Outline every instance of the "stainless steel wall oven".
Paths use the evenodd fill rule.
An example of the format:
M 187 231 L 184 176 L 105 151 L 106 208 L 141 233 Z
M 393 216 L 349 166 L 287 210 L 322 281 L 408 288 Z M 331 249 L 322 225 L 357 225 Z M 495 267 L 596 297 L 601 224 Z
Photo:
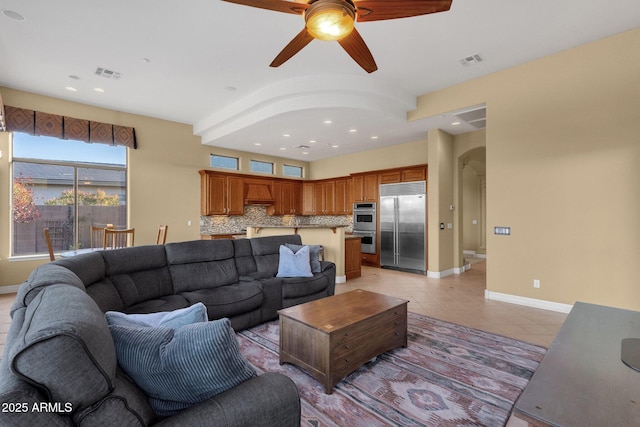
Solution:
M 353 214 L 353 234 L 362 237 L 361 250 L 362 253 L 377 254 L 377 243 L 376 239 L 377 225 L 376 202 L 365 202 L 363 203 L 354 203 Z

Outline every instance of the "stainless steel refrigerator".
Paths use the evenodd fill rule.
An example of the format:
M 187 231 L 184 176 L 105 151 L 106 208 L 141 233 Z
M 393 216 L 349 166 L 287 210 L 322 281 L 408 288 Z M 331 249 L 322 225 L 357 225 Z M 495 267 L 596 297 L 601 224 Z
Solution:
M 426 273 L 426 183 L 426 181 L 380 185 L 380 232 L 381 246 L 380 261 L 382 267 Z

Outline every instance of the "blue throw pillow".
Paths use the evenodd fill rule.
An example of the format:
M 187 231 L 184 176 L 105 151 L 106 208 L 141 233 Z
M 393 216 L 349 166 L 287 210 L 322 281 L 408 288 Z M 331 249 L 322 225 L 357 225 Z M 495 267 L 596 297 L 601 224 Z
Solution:
M 290 249 L 284 245 L 279 246 L 279 263 L 277 277 L 313 277 L 311 270 L 309 259 L 309 250 L 308 246 L 302 248 L 295 253 Z
M 300 245 L 285 243 L 285 245 L 295 253 L 305 246 L 308 246 L 310 252 L 309 256 L 311 269 L 312 273 L 321 272 L 322 268 L 320 262 L 320 252 L 322 247 L 319 245 Z
M 129 314 L 113 311 L 106 311 L 105 316 L 109 325 L 115 325 L 135 327 L 162 327 L 178 329 L 186 325 L 198 322 L 206 322 L 208 319 L 206 306 L 203 303 L 199 302 L 189 307 L 168 312 L 161 312 L 145 314 Z
M 126 373 L 149 397 L 149 401 L 154 412 L 161 417 L 170 416 L 179 411 L 206 400 L 255 376 L 256 371 L 240 352 L 236 336 L 227 318 L 220 320 L 190 324 L 178 329 L 160 327 L 156 328 L 113 325 L 109 327 L 114 340 L 118 363 Z

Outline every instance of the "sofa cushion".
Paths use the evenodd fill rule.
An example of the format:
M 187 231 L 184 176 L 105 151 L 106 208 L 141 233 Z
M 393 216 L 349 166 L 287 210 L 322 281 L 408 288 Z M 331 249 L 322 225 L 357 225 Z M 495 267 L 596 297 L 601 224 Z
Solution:
M 50 263 L 39 266 L 31 272 L 28 279 L 24 284 L 20 286 L 12 307 L 11 314 L 18 308 L 26 307 L 35 297 L 41 290 L 51 285 L 60 284 L 64 284 L 74 286 L 84 291 L 85 287 L 83 283 L 77 275 L 63 267 L 55 264 Z
M 115 325 L 135 327 L 164 327 L 176 329 L 186 325 L 198 322 L 204 322 L 208 320 L 206 306 L 201 303 L 196 303 L 189 307 L 171 311 L 145 314 L 129 314 L 113 311 L 105 312 L 105 316 L 109 325 Z
M 181 295 L 169 295 L 148 300 L 133 305 L 118 311 L 121 311 L 125 313 L 151 313 L 176 310 L 187 307 L 192 304 L 183 296 Z
M 122 326 L 109 326 L 114 339 L 119 364 L 135 383 L 149 395 L 152 408 L 158 416 L 168 416 L 203 401 L 256 375 L 256 371 L 240 353 L 237 339 L 228 319 L 221 319 L 216 321 L 195 323 L 176 330 L 169 328 L 134 328 Z
M 304 245 L 309 247 L 309 259 L 312 273 L 321 272 L 322 268 L 320 262 L 320 253 L 323 247 L 319 245 Z M 299 250 L 305 246 L 301 245 L 298 245 L 286 243 L 285 246 L 292 250 L 295 254 Z
M 211 289 L 204 289 L 188 292 L 182 294 L 186 299 L 192 303 L 201 302 L 207 307 L 207 312 L 211 320 L 219 319 L 225 317 L 233 317 L 260 308 L 263 301 L 263 294 L 261 286 L 256 282 L 240 282 L 236 284 L 228 286 L 223 286 Z
M 262 272 L 266 272 L 272 276 L 276 276 L 278 270 L 279 260 L 279 247 L 287 243 L 302 245 L 301 238 L 298 234 L 284 235 L 250 238 L 253 253 L 256 264 L 257 271 Z
M 310 251 L 308 246 L 303 246 L 296 252 L 284 245 L 281 245 L 279 251 L 279 260 L 278 271 L 276 277 L 311 277 L 313 276 L 310 265 L 309 256 Z
M 234 259 L 234 247 L 231 240 L 216 240 L 212 241 L 203 240 L 189 242 L 171 243 L 166 245 L 167 255 L 172 280 L 174 284 L 175 293 L 179 293 L 230 285 L 238 282 L 239 278 Z
M 52 402 L 70 403 L 75 410 L 86 406 L 105 396 L 111 391 L 116 370 L 116 358 L 114 346 L 104 315 L 92 299 L 83 291 L 75 287 L 66 285 L 52 285 L 42 289 L 25 310 L 20 333 L 20 339 L 13 342 L 8 352 L 11 362 L 12 371 L 25 380 L 41 388 Z
M 252 251 L 250 239 L 233 239 L 234 253 L 234 258 L 239 276 L 249 276 L 257 272 L 257 266 Z
M 324 275 L 316 273 L 313 277 L 299 278 L 283 278 L 282 289 L 282 295 L 283 299 L 296 298 L 315 294 L 326 290 L 329 285 L 329 279 Z

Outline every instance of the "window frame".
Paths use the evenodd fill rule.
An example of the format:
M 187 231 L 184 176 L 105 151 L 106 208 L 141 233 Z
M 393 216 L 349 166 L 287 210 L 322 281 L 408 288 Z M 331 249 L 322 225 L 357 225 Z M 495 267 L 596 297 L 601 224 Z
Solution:
M 238 157 L 215 154 L 211 153 L 210 155 L 209 164 L 210 167 L 214 168 L 239 171 L 240 169 L 240 158 Z M 225 159 L 231 159 L 235 160 L 235 168 L 218 165 L 214 165 L 213 162 L 214 158 Z
M 283 164 L 283 176 L 293 177 L 298 178 L 303 178 L 304 174 L 304 168 L 301 166 L 285 164 Z M 299 170 L 299 175 L 288 174 L 287 172 L 287 168 L 293 168 Z
M 262 160 L 252 159 L 250 161 L 250 172 L 255 173 L 260 173 L 265 174 L 274 175 L 275 169 L 275 164 L 272 162 Z M 254 170 L 254 164 L 257 165 L 265 165 L 263 166 L 269 165 L 270 167 L 270 171 L 256 170 Z
M 73 247 L 77 247 L 79 242 L 80 234 L 80 229 L 78 195 L 78 190 L 83 186 L 80 182 L 78 172 L 81 169 L 110 170 L 123 173 L 124 179 L 122 186 L 125 190 L 125 226 L 128 227 L 129 219 L 126 206 L 129 202 L 128 157 L 128 153 L 126 153 L 124 165 L 97 163 L 82 161 L 53 160 L 23 157 L 15 157 L 11 155 L 9 161 L 9 177 L 11 184 L 11 188 L 9 192 L 9 202 L 10 212 L 13 212 L 14 207 L 13 184 L 15 177 L 15 165 L 19 163 L 49 165 L 54 166 L 69 167 L 73 168 L 73 182 L 72 187 L 74 192 L 73 215 Z M 9 257 L 12 259 L 39 258 L 48 256 L 48 252 L 40 252 L 25 254 L 14 254 L 15 222 L 12 215 L 9 216 L 9 234 L 10 252 Z M 17 142 L 15 137 L 12 133 L 10 141 L 11 154 L 14 152 L 13 146 Z M 121 146 L 128 151 L 129 147 Z

